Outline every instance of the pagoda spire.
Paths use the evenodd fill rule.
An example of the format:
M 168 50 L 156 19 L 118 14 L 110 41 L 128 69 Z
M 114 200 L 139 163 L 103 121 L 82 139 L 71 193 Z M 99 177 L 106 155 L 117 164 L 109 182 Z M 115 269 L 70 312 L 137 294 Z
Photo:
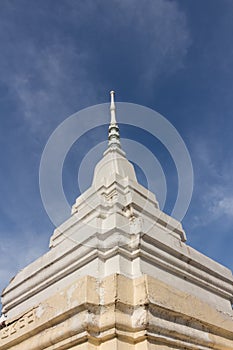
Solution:
M 120 148 L 121 148 L 120 141 L 119 127 L 118 126 L 116 120 L 116 109 L 114 97 L 115 93 L 114 91 L 110 91 L 111 100 L 110 107 L 110 111 L 111 119 L 108 131 L 108 145 L 109 147 L 116 146 Z

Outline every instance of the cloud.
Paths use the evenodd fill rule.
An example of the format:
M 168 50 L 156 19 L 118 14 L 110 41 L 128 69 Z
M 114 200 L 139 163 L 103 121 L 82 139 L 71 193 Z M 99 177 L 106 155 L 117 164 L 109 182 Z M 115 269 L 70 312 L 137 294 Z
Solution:
M 192 150 L 191 151 L 194 168 L 195 180 L 193 204 L 193 212 L 194 214 L 190 221 L 192 228 L 207 226 L 214 222 L 221 219 L 223 215 L 228 217 L 225 223 L 232 224 L 233 216 L 233 191 L 232 187 L 233 167 L 232 162 L 226 162 L 222 153 L 224 149 L 220 147 L 218 141 L 212 138 L 206 136 L 205 140 L 200 136 L 195 138 L 191 146 Z
M 170 74 L 183 67 L 186 55 L 191 43 L 191 40 L 187 24 L 186 16 L 179 8 L 176 2 L 161 0 L 147 0 L 138 2 L 132 1 L 118 1 L 123 13 L 126 15 L 121 17 L 127 22 L 127 18 L 131 18 L 136 37 L 136 41 L 138 45 L 138 51 L 137 58 L 141 64 L 140 75 L 147 81 L 153 81 L 159 75 L 165 75 Z
M 41 132 L 57 125 L 58 122 L 79 109 L 85 107 L 94 102 L 97 94 L 92 80 L 88 72 L 88 67 L 89 61 L 87 51 L 80 48 L 78 42 L 75 42 L 75 36 L 71 39 L 61 32 L 58 25 L 51 25 L 54 20 L 51 12 L 46 12 L 47 8 L 40 5 L 37 6 L 38 13 L 29 5 L 23 13 L 21 10 L 22 2 L 19 7 L 18 4 L 10 1 L 0 16 L 0 43 L 1 47 L 0 66 L 0 73 L 1 77 L 0 84 L 4 86 L 8 91 L 17 114 L 17 118 L 31 126 L 32 131 Z M 38 28 L 34 23 L 38 22 L 38 17 L 43 23 L 42 28 Z M 63 17 L 55 12 L 54 17 L 59 21 Z
M 163 78 L 168 75 L 183 67 L 186 55 L 191 44 L 191 39 L 185 14 L 179 7 L 175 1 L 159 0 L 144 0 L 138 1 L 130 0 L 126 1 L 122 0 L 116 0 L 111 2 L 111 6 L 107 6 L 103 1 L 89 2 L 92 6 L 82 8 L 74 6 L 74 15 L 76 19 L 82 17 L 82 11 L 85 11 L 85 23 L 81 20 L 80 27 L 84 28 L 88 31 L 89 24 L 88 19 L 92 19 L 96 15 L 99 26 L 90 38 L 92 52 L 97 60 L 101 69 L 101 74 L 103 74 L 103 67 L 99 61 L 101 59 L 106 68 L 106 62 L 109 65 L 108 72 L 115 77 L 124 73 L 123 79 L 130 78 L 140 84 L 150 84 L 159 76 L 163 75 Z M 108 43 L 107 47 L 102 43 Z
M 7 77 L 3 73 L 2 77 L 9 86 L 12 92 L 14 93 L 19 110 L 24 120 L 30 124 L 34 130 L 42 129 L 51 124 L 52 121 L 62 120 L 71 110 L 70 106 L 74 107 L 76 99 L 76 108 L 89 104 L 89 97 L 94 98 L 96 95 L 88 77 L 84 65 L 85 59 L 84 54 L 80 54 L 72 47 L 66 46 L 65 50 L 60 44 L 44 49 L 38 55 L 38 48 L 33 45 L 29 44 L 29 46 L 24 48 L 27 59 L 34 65 L 22 65 L 12 73 L 8 72 Z M 73 71 L 76 66 L 77 68 L 74 73 Z
M 233 219 L 233 192 L 227 185 L 226 187 L 214 189 L 213 193 L 208 196 L 209 208 L 209 212 L 215 215 L 213 216 L 218 218 L 223 216 L 221 215 L 227 215 L 229 219 Z
M 45 253 L 47 249 L 45 237 L 42 233 L 38 234 L 32 230 L 29 232 L 21 232 L 19 231 L 14 233 L 5 231 L 4 234 L 1 234 L 0 255 L 0 291 L 4 289 L 8 284 L 11 278 L 20 270 L 40 256 Z
M 223 213 L 228 215 L 232 217 L 233 219 L 233 196 L 231 197 L 221 199 L 218 203 L 218 209 L 223 212 Z
M 120 80 L 125 80 L 132 89 L 141 89 L 141 83 L 151 85 L 159 75 L 164 77 L 182 67 L 190 44 L 190 38 L 185 15 L 179 8 L 176 2 L 164 0 L 152 0 L 132 1 L 114 0 L 110 4 L 99 0 L 83 2 L 70 1 L 52 6 L 54 2 L 39 3 L 31 5 L 26 1 L 23 7 L 24 0 L 20 5 L 14 1 L 10 1 L 4 5 L 0 17 L 0 41 L 1 47 L 0 68 L 1 80 L 11 91 L 19 110 L 19 115 L 37 131 L 45 129 L 54 121 L 53 125 L 79 109 L 100 101 L 101 91 L 117 85 Z

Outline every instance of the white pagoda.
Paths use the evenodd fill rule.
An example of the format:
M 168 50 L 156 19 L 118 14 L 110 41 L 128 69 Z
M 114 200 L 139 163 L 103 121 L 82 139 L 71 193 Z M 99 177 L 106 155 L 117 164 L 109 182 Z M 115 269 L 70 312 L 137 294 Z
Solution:
M 109 126 L 108 147 L 100 161 L 96 166 L 91 187 L 78 198 L 72 208 L 72 216 L 56 229 L 51 237 L 49 251 L 17 274 L 2 294 L 3 313 L 7 315 L 4 328 L 0 329 L 0 350 L 98 350 L 156 350 L 181 349 L 185 350 L 233 349 L 233 314 L 232 310 L 233 290 L 233 278 L 230 270 L 200 253 L 186 244 L 186 236 L 181 223 L 161 211 L 155 195 L 139 184 L 132 164 L 127 159 L 125 153 L 121 148 L 119 130 L 116 119 L 116 109 L 112 90 L 110 107 L 111 121 Z

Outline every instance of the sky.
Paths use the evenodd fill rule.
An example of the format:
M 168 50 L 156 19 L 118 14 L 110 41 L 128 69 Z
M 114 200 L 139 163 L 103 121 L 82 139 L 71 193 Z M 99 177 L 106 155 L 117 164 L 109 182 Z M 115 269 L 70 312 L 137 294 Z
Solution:
M 233 157 L 232 153 L 233 109 L 233 0 L 91 0 L 84 1 L 64 0 L 1 0 L 0 15 L 0 146 L 0 290 L 6 287 L 12 277 L 22 268 L 46 252 L 54 227 L 44 208 L 40 194 L 39 170 L 42 153 L 49 138 L 55 129 L 70 116 L 84 108 L 109 102 L 109 91 L 115 89 L 117 102 L 128 102 L 145 106 L 158 112 L 174 126 L 184 141 L 191 157 L 194 174 L 194 186 L 192 199 L 187 213 L 182 222 L 187 236 L 187 243 L 204 254 L 233 270 Z M 107 125 L 94 128 L 80 137 L 71 148 L 65 160 L 63 169 L 64 191 L 71 206 L 80 192 L 77 182 L 77 171 L 86 154 L 107 139 Z M 148 132 L 122 124 L 120 128 L 122 137 L 139 143 L 149 149 L 159 161 L 166 177 L 167 185 L 167 198 L 164 210 L 170 215 L 177 191 L 177 174 L 169 154 L 163 145 Z M 137 156 L 131 160 L 135 165 L 139 180 L 145 185 L 147 176 L 146 170 L 137 165 Z

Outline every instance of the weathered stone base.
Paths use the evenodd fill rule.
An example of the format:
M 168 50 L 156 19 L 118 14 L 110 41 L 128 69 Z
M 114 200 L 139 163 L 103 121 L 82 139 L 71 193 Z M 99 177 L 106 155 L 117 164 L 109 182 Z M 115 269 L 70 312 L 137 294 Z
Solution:
M 71 285 L 38 305 L 15 318 L 7 321 L 7 326 L 0 331 L 0 350 L 63 350 L 67 349 L 74 350 L 123 350 L 130 349 L 143 350 L 194 349 L 198 350 L 217 349 L 233 349 L 233 314 L 221 311 L 191 295 L 180 291 L 152 277 L 145 275 L 135 279 L 130 279 L 121 275 L 114 274 L 101 280 L 89 276 L 81 278 Z

